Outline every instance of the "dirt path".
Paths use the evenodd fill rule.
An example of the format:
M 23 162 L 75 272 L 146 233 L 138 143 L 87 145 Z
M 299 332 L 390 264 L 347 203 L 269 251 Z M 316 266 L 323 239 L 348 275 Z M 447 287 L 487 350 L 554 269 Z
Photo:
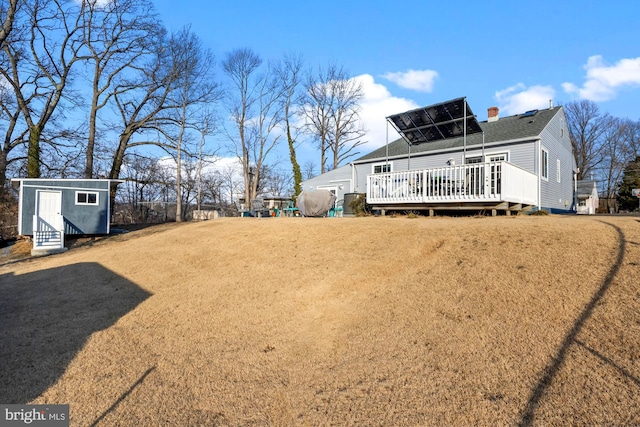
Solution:
M 0 267 L 0 322 L 6 326 L 0 338 L 0 402 L 70 403 L 73 425 L 431 425 L 640 424 L 640 285 L 640 223 L 637 218 L 579 217 L 552 216 L 499 218 L 337 218 L 227 219 L 135 232 L 51 257 Z

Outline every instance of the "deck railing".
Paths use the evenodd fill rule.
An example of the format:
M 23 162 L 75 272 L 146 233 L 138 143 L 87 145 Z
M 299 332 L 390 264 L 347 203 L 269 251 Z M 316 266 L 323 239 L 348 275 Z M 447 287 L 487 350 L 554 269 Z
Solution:
M 447 167 L 372 174 L 367 176 L 367 202 L 372 204 L 462 202 L 480 202 L 485 201 L 500 202 L 504 201 L 527 204 L 537 204 L 537 175 L 505 161 L 499 162 L 481 163 Z

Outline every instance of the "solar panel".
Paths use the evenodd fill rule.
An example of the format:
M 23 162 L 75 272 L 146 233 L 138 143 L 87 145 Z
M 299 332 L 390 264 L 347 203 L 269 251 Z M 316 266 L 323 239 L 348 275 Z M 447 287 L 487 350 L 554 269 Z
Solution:
M 466 112 L 466 135 L 482 132 L 479 123 L 466 102 L 465 97 L 456 99 L 409 111 L 387 117 L 387 119 L 410 145 L 464 136 L 465 112 Z

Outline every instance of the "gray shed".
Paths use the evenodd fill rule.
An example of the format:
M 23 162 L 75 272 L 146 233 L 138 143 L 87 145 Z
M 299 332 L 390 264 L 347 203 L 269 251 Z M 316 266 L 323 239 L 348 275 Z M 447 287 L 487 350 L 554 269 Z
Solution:
M 116 185 L 123 181 L 104 179 L 44 179 L 21 178 L 12 180 L 12 184 L 19 188 L 19 205 L 18 234 L 34 236 L 34 247 L 64 247 L 64 235 L 91 235 L 110 234 L 110 192 Z

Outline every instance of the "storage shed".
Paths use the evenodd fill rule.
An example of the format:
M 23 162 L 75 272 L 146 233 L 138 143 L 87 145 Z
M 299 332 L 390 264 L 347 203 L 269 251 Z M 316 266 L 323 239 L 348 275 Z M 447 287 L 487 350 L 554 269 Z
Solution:
M 64 248 L 64 235 L 93 235 L 110 234 L 110 191 L 115 190 L 115 186 L 122 181 L 105 179 L 48 179 L 20 178 L 12 180 L 12 184 L 19 188 L 19 203 L 18 234 L 23 235 L 33 236 L 34 244 L 34 250 L 60 249 Z

